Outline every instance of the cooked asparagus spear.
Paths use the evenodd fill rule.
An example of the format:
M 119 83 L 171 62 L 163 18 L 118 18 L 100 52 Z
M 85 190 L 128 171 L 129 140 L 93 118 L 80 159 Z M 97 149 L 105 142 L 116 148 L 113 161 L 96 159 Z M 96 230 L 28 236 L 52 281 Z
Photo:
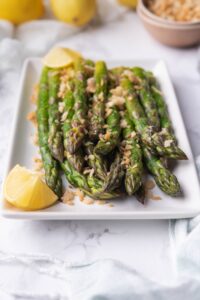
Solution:
M 92 102 L 91 121 L 90 119 L 89 135 L 92 140 L 98 140 L 99 136 L 99 134 L 103 134 L 104 130 L 103 126 L 104 126 L 105 101 L 107 96 L 108 86 L 108 73 L 106 65 L 103 61 L 97 61 L 95 65 L 95 75 L 94 73 L 95 81 L 95 91 Z
M 88 141 L 84 143 L 85 147 L 85 150 L 88 156 L 88 157 L 87 161 L 89 165 L 93 170 L 94 168 L 94 174 L 100 179 L 104 181 L 107 175 L 107 163 L 105 159 L 100 155 L 99 155 L 94 152 L 94 145 L 92 142 Z
M 89 186 L 90 186 L 93 196 L 93 198 L 98 199 L 111 199 L 115 198 L 119 196 L 119 193 L 112 191 L 106 191 L 105 188 L 104 183 L 97 178 L 96 178 L 93 176 L 88 176 L 87 181 Z
M 145 73 L 146 78 L 149 82 L 151 89 L 152 97 L 153 97 L 155 102 L 156 102 L 157 107 L 160 118 L 161 128 L 163 128 L 167 129 L 167 131 L 173 135 L 173 129 L 171 121 L 169 115 L 167 107 L 164 99 L 162 95 L 162 93 L 159 89 L 156 79 L 151 72 L 147 71 Z M 174 135 L 173 137 L 175 139 L 176 139 Z
M 66 150 L 64 154 L 66 158 L 75 170 L 79 172 L 82 172 L 84 167 L 85 162 L 84 159 L 84 154 L 81 148 L 79 148 L 76 153 L 74 153 L 72 154 L 67 151 Z
M 149 83 L 146 79 L 144 72 L 144 70 L 138 67 L 134 67 L 132 70 L 134 75 L 138 77 L 140 80 L 140 88 L 138 91 L 141 102 L 147 116 L 149 125 L 153 126 L 156 131 L 158 131 L 160 128 L 160 121 L 156 105 L 154 98 L 152 96 L 150 87 Z
M 61 167 L 69 183 L 78 188 L 81 189 L 84 193 L 92 198 L 97 199 L 111 199 L 116 197 L 118 195 L 115 193 L 111 193 L 104 191 L 102 182 L 94 177 L 92 177 L 88 176 L 88 178 L 75 170 L 70 163 L 66 160 L 62 163 L 61 162 Z
M 53 157 L 59 161 L 62 162 L 63 158 L 63 151 L 62 132 L 60 122 L 59 101 L 58 95 L 60 79 L 59 81 L 59 72 L 56 70 L 50 70 L 48 74 L 49 94 L 49 103 L 48 110 L 49 118 L 48 116 L 49 128 L 49 132 L 48 143 Z
M 125 123 L 123 131 L 124 144 L 123 151 L 123 158 L 124 156 L 123 162 L 126 170 L 125 181 L 125 185 L 126 191 L 128 195 L 132 195 L 139 189 L 142 184 L 142 175 L 143 171 L 142 156 L 142 150 L 140 144 L 139 139 L 135 131 L 134 130 L 133 125 L 129 117 L 127 112 L 126 111 L 124 117 Z
M 121 156 L 119 151 L 117 151 L 115 158 L 112 164 L 111 163 L 110 171 L 107 176 L 108 177 L 103 180 L 105 180 L 105 184 L 104 186 L 105 190 L 110 191 L 116 190 L 115 189 L 120 187 L 122 180 L 122 179 L 124 175 L 124 168 L 122 165 L 122 161 Z
M 151 153 L 148 149 L 148 148 L 144 146 L 143 148 L 143 152 L 146 164 L 147 167 L 150 173 L 152 173 L 157 184 L 161 189 L 163 191 L 167 194 L 173 196 L 179 196 L 181 193 L 181 189 L 178 181 L 175 175 L 173 174 L 166 168 L 164 166 L 159 158 Z
M 150 148 L 153 153 L 154 148 L 159 155 L 168 157 L 176 159 L 186 159 L 186 156 L 182 150 L 174 144 L 173 144 L 171 140 L 166 140 L 162 132 L 158 133 L 155 133 L 153 127 L 148 126 L 148 122 L 143 109 L 138 99 L 132 83 L 127 77 L 123 77 L 121 81 L 121 86 L 127 91 L 132 88 L 132 93 L 129 92 L 129 96 L 126 99 L 126 107 L 129 114 L 129 117 L 133 120 L 136 130 L 141 136 L 142 141 Z
M 133 85 L 129 78 L 125 76 L 124 75 L 121 79 L 121 85 L 127 95 L 125 101 L 126 108 L 128 113 L 128 115 L 131 121 L 133 121 L 135 129 L 140 135 L 144 143 L 152 145 L 152 138 L 153 130 L 151 126 L 148 126 L 147 118 L 146 117 L 143 109 L 140 103 Z
M 64 147 L 67 152 L 68 149 L 68 145 L 69 133 L 71 128 L 71 124 L 74 113 L 74 97 L 73 93 L 74 87 L 74 83 L 72 79 L 68 81 L 67 86 L 66 92 L 64 98 L 64 109 L 61 120 L 62 122 L 63 137 Z
M 145 189 L 143 183 L 137 191 L 136 190 L 135 196 L 138 201 L 142 204 L 144 205 L 145 203 L 145 195 L 146 197 L 145 193 Z
M 95 148 L 95 152 L 98 154 L 106 155 L 107 154 L 113 150 L 117 145 L 119 141 L 120 131 L 121 133 L 120 122 L 120 115 L 118 109 L 115 107 L 117 106 L 114 106 L 110 108 L 110 113 L 106 119 L 106 123 L 107 127 L 106 132 L 103 136 L 100 137 L 100 139 Z
M 60 177 L 59 178 L 58 164 L 54 158 L 52 157 L 51 152 L 48 145 L 48 136 L 49 132 L 48 121 L 49 94 L 48 85 L 48 76 L 49 68 L 44 67 L 42 71 L 41 77 L 39 85 L 39 94 L 38 99 L 37 116 L 38 128 L 39 142 L 40 152 L 42 157 L 43 165 L 45 172 L 45 180 L 48 186 L 60 197 L 62 193 L 62 185 Z
M 71 153 L 75 153 L 81 145 L 85 136 L 86 132 L 86 121 L 87 107 L 86 86 L 86 77 L 84 71 L 84 60 L 80 59 L 76 62 L 75 70 L 76 68 L 75 80 L 75 84 L 74 97 L 75 101 L 74 108 L 74 114 L 72 120 L 71 127 L 69 132 L 67 144 L 68 150 Z
M 62 126 L 64 142 L 64 149 L 65 147 L 64 155 L 68 160 L 73 167 L 79 172 L 81 172 L 83 168 L 84 164 L 84 157 L 81 149 L 78 149 L 76 153 L 71 154 L 68 150 L 68 141 L 69 133 L 71 128 L 71 124 L 74 113 L 74 97 L 73 93 L 74 85 L 73 79 L 69 79 L 67 86 L 67 88 L 64 99 L 64 109 L 61 120 L 62 120 Z

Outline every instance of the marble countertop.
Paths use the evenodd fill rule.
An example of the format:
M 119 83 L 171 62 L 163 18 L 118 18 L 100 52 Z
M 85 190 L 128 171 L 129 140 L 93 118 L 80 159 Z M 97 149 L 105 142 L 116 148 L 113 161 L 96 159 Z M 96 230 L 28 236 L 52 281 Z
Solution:
M 45 253 L 64 258 L 71 262 L 87 262 L 102 258 L 115 258 L 123 262 L 152 279 L 165 282 L 173 280 L 173 265 L 170 259 L 171 251 L 169 246 L 168 225 L 168 220 L 144 221 L 76 221 L 25 221 L 0 219 L 0 253 Z M 200 52 L 197 47 L 189 49 L 173 49 L 159 44 L 149 36 L 142 26 L 134 12 L 125 11 L 118 17 L 100 26 L 98 24 L 70 37 L 58 44 L 80 50 L 87 56 L 100 59 L 142 59 L 163 59 L 167 62 L 180 105 L 183 116 L 194 154 L 198 155 L 200 151 L 200 103 L 199 99 L 200 91 L 200 75 L 199 70 Z M 62 287 L 50 285 L 51 280 L 42 275 L 38 278 L 34 272 L 24 267 L 11 268 L 14 266 L 0 265 L 0 287 L 5 286 L 22 288 L 21 282 L 26 283 L 27 288 L 39 285 L 47 286 L 51 289 L 55 290 Z M 6 148 L 9 137 L 9 125 L 13 118 L 14 99 L 15 91 L 9 91 L 9 87 L 5 85 L 4 78 L 0 77 L 0 96 L 8 92 L 8 103 L 1 101 L 0 120 L 0 163 L 4 167 Z M 17 87 L 18 76 L 14 75 L 14 79 Z M 3 172 L 1 169 L 1 180 Z

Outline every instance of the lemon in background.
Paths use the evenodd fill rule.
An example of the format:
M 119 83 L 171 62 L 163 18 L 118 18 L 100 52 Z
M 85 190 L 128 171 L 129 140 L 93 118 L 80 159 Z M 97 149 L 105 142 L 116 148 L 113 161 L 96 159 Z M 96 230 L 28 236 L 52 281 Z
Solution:
M 51 7 L 56 17 L 60 20 L 67 23 L 77 26 L 82 26 L 86 24 L 95 16 L 97 7 L 96 4 L 96 0 L 51 0 Z
M 5 199 L 7 201 L 14 206 L 21 209 L 26 210 L 36 210 L 43 209 L 50 206 L 56 202 L 58 198 L 55 194 L 47 185 L 43 180 L 41 174 L 35 172 L 31 172 L 31 171 L 17 164 L 10 172 L 7 177 L 5 181 L 3 190 Z
M 135 9 L 137 5 L 138 1 L 136 0 L 117 0 L 119 4 L 129 7 Z
M 28 0 L 0 0 L 0 19 L 4 19 L 9 21 L 17 25 L 24 22 L 31 20 L 37 19 L 39 18 L 43 15 L 44 11 L 43 1 L 41 0 L 32 0 L 34 1 Z

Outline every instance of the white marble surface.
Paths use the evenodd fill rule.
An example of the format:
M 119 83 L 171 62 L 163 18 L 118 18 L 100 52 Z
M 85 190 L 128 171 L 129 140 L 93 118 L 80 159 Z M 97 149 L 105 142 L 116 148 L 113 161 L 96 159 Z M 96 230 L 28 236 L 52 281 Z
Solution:
M 71 262 L 82 262 L 91 261 L 102 258 L 115 258 L 123 262 L 152 279 L 168 283 L 174 279 L 173 266 L 170 257 L 170 252 L 168 232 L 168 221 L 43 221 L 19 221 L 0 219 L 0 251 L 8 253 L 45 253 L 64 258 Z M 196 156 L 200 151 L 200 120 L 199 116 L 200 106 L 199 96 L 200 92 L 200 81 L 199 64 L 200 54 L 197 47 L 183 50 L 169 48 L 161 45 L 154 41 L 143 28 L 134 12 L 123 12 L 120 16 L 100 26 L 96 25 L 88 28 L 66 39 L 58 44 L 74 48 L 93 58 L 107 58 L 111 59 L 130 58 L 161 58 L 167 61 L 169 67 L 193 150 Z M 25 267 L 9 265 L 0 263 L 0 287 L 11 290 L 15 288 L 30 290 L 42 286 L 42 291 L 64 291 L 64 282 L 54 285 L 48 277 L 37 274 Z M 1 103 L 0 118 L 0 162 L 1 168 L 0 175 L 2 180 L 3 169 L 6 155 L 7 144 L 9 137 L 10 124 L 13 118 L 13 111 L 15 104 L 15 95 L 19 77 L 17 72 L 11 68 L 8 73 L 15 83 L 11 88 L 4 77 L 0 71 L 0 99 Z M 6 102 L 1 100 L 1 95 L 7 94 Z

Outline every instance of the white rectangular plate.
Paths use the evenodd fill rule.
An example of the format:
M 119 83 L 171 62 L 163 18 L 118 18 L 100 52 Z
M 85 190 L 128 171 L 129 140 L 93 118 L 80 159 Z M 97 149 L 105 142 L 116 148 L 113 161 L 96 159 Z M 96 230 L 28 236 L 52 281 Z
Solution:
M 189 158 L 189 161 L 181 161 L 177 163 L 174 171 L 179 180 L 184 193 L 184 197 L 172 198 L 164 194 L 157 188 L 153 189 L 153 193 L 161 196 L 162 200 L 157 201 L 153 200 L 148 200 L 145 206 L 141 205 L 134 197 L 129 197 L 113 200 L 113 208 L 106 205 L 87 205 L 82 203 L 77 198 L 74 206 L 69 206 L 60 202 L 45 210 L 30 212 L 21 211 L 12 207 L 3 201 L 1 207 L 3 216 L 11 218 L 32 219 L 156 219 L 183 218 L 195 216 L 200 212 L 200 195 L 199 184 L 196 170 L 191 149 L 189 143 L 184 125 L 178 104 L 164 61 L 108 61 L 108 66 L 113 67 L 122 65 L 127 66 L 134 66 L 138 65 L 148 69 L 153 70 L 159 81 L 165 97 L 176 134 L 178 138 L 180 147 L 185 151 Z M 33 169 L 33 158 L 37 156 L 38 150 L 31 141 L 34 131 L 32 124 L 26 120 L 27 113 L 36 109 L 30 100 L 34 85 L 38 82 L 42 66 L 40 58 L 34 58 L 26 61 L 23 69 L 18 98 L 17 109 L 15 117 L 12 137 L 8 159 L 8 163 L 5 177 L 14 165 L 19 164 Z

